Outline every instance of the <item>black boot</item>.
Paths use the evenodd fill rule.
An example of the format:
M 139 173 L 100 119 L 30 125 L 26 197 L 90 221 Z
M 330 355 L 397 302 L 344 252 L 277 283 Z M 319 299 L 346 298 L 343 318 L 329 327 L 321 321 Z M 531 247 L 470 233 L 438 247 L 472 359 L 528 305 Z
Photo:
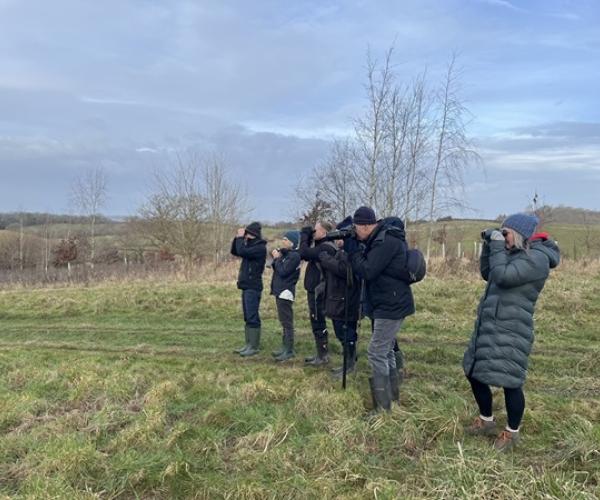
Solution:
M 404 379 L 405 369 L 404 357 L 402 352 L 399 348 L 394 352 L 396 363 L 396 369 L 398 376 L 398 386 L 402 385 Z
M 275 357 L 275 360 L 279 362 L 285 361 L 295 356 L 294 347 L 294 330 L 288 330 L 284 332 L 283 336 L 283 340 L 284 350 L 279 356 Z
M 280 348 L 271 352 L 271 355 L 275 358 L 276 358 L 285 352 L 286 348 L 285 341 L 285 333 L 286 332 L 282 333 L 282 343 Z
M 233 352 L 236 353 L 240 354 L 241 352 L 246 350 L 250 347 L 249 344 L 248 330 L 248 326 L 245 325 L 244 332 L 245 330 L 245 344 L 243 347 L 235 349 L 234 350 Z
M 260 343 L 261 331 L 260 327 L 258 328 L 248 328 L 249 348 L 241 352 L 240 351 L 240 356 L 245 357 L 252 356 L 258 354 L 260 350 Z
M 389 378 L 390 384 L 391 397 L 392 401 L 399 403 L 400 399 L 400 394 L 399 389 L 400 391 L 401 380 L 400 373 L 396 370 L 390 370 Z
M 369 415 L 374 415 L 383 411 L 391 411 L 391 402 L 390 381 L 389 376 L 374 375 L 373 377 L 369 379 L 373 401 L 373 410 Z
M 355 371 L 356 363 L 356 345 L 353 341 L 347 344 L 346 353 L 346 374 L 350 374 Z M 343 365 L 332 370 L 332 376 L 336 379 L 343 379 Z
M 320 366 L 325 365 L 329 363 L 328 348 L 328 333 L 326 329 L 321 332 L 315 332 L 316 356 L 310 357 L 305 358 L 305 364 L 312 366 Z

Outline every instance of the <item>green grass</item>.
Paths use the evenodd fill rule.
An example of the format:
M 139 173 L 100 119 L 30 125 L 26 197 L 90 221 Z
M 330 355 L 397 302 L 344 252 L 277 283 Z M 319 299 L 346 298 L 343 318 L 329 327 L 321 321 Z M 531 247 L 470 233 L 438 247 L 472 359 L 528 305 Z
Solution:
M 600 292 L 599 267 L 579 268 L 567 265 L 552 276 L 538 305 L 535 344 L 526 390 L 527 404 L 521 448 L 505 456 L 493 452 L 490 441 L 462 435 L 477 411 L 461 369 L 462 352 L 469 337 L 482 282 L 472 277 L 429 278 L 415 288 L 419 312 L 408 320 L 400 337 L 409 375 L 402 389 L 402 405 L 389 414 L 369 420 L 363 418 L 369 408 L 366 324 L 361 333 L 359 371 L 345 392 L 331 381 L 326 370 L 304 369 L 301 358 L 312 350 L 303 294 L 297 306 L 298 357 L 281 367 L 272 363 L 269 353 L 280 341 L 272 297 L 263 294 L 263 352 L 245 361 L 230 352 L 242 339 L 238 291 L 230 284 L 139 283 L 0 292 L 0 498 L 176 498 L 597 498 L 600 494 Z M 501 392 L 495 402 L 501 423 L 505 421 Z

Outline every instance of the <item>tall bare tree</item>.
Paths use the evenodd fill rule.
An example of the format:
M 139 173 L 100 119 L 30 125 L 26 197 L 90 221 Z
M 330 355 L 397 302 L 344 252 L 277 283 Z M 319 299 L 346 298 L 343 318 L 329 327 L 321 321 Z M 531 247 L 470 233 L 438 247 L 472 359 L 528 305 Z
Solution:
M 72 203 L 80 213 L 88 218 L 89 222 L 90 249 L 89 262 L 93 269 L 96 249 L 96 223 L 101 210 L 105 207 L 108 192 L 107 183 L 107 175 L 105 170 L 101 165 L 87 170 L 75 179 L 71 188 L 71 195 Z
M 464 208 L 463 197 L 458 196 L 464 191 L 464 169 L 470 162 L 478 158 L 466 133 L 465 117 L 469 113 L 459 95 L 459 73 L 456 68 L 456 55 L 453 55 L 449 63 L 442 83 L 436 97 L 436 114 L 434 124 L 434 139 L 435 148 L 432 165 L 429 175 L 429 208 L 428 212 L 429 226 L 427 245 L 427 260 L 430 255 L 435 219 L 441 209 Z
M 217 263 L 222 255 L 226 239 L 230 233 L 227 229 L 238 221 L 245 207 L 245 195 L 239 185 L 228 179 L 224 160 L 217 155 L 208 156 L 192 151 L 176 154 L 173 166 L 167 170 L 155 172 L 153 192 L 139 211 L 139 217 L 133 221 L 134 227 L 158 246 L 180 256 L 183 260 L 185 277 L 189 278 L 195 263 L 209 254 Z
M 206 203 L 206 221 L 210 229 L 207 235 L 211 243 L 213 257 L 216 265 L 222 260 L 224 253 L 228 252 L 226 244 L 235 224 L 246 210 L 246 194 L 238 183 L 233 182 L 228 178 L 227 166 L 224 158 L 216 153 L 204 158 L 203 174 L 204 196 Z
M 387 51 L 383 64 L 380 66 L 369 50 L 367 54 L 367 82 L 365 86 L 367 97 L 367 106 L 365 114 L 355 119 L 354 124 L 355 137 L 358 153 L 356 176 L 360 186 L 364 188 L 364 200 L 368 205 L 377 208 L 379 204 L 380 188 L 383 181 L 382 176 L 382 158 L 386 129 L 385 123 L 386 117 L 386 112 L 393 82 L 393 72 L 391 63 L 394 47 Z

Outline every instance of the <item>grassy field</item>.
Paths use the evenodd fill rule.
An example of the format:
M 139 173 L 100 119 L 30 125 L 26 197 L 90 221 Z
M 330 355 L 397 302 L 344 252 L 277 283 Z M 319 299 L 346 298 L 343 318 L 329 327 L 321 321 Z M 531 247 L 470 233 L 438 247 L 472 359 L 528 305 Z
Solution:
M 477 413 L 460 367 L 483 283 L 472 275 L 432 277 L 415 287 L 418 313 L 407 322 L 401 336 L 408 371 L 400 405 L 391 414 L 366 420 L 369 403 L 366 356 L 367 333 L 361 334 L 359 374 L 351 378 L 346 392 L 330 380 L 327 370 L 304 369 L 300 358 L 313 350 L 302 296 L 297 308 L 298 357 L 294 361 L 275 366 L 268 353 L 280 342 L 272 297 L 263 294 L 263 353 L 245 361 L 230 352 L 242 340 L 238 291 L 229 283 L 107 283 L 89 288 L 19 289 L 0 292 L 0 498 L 435 498 L 556 498 L 591 499 L 600 497 L 600 266 L 578 267 L 567 264 L 553 274 L 537 307 L 537 337 L 526 387 L 527 406 L 520 449 L 505 455 L 494 452 L 490 440 L 463 436 L 463 429 Z M 501 424 L 505 422 L 501 393 L 495 399 Z

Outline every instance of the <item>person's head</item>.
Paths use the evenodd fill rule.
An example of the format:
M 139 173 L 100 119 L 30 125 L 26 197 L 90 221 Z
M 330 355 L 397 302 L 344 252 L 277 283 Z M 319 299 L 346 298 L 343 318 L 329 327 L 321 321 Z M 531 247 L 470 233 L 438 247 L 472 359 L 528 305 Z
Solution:
M 259 238 L 260 240 L 262 233 L 262 227 L 260 223 L 261 222 L 254 222 L 250 223 L 245 229 L 245 233 L 244 237 L 247 239 L 252 239 Z
M 330 222 L 326 221 L 319 221 L 315 224 L 314 233 L 314 240 L 321 240 L 325 237 L 328 232 L 332 231 L 333 226 Z
M 511 248 L 522 249 L 527 248 L 529 240 L 535 232 L 539 220 L 536 216 L 523 213 L 517 213 L 506 218 L 502 225 L 503 234 L 505 238 L 507 248 Z
M 300 241 L 300 235 L 298 231 L 287 231 L 283 236 L 283 247 L 289 249 L 297 249 Z
M 354 225 L 358 240 L 364 241 L 368 239 L 373 232 L 377 225 L 377 219 L 374 211 L 371 207 L 362 206 L 355 211 L 353 218 Z

